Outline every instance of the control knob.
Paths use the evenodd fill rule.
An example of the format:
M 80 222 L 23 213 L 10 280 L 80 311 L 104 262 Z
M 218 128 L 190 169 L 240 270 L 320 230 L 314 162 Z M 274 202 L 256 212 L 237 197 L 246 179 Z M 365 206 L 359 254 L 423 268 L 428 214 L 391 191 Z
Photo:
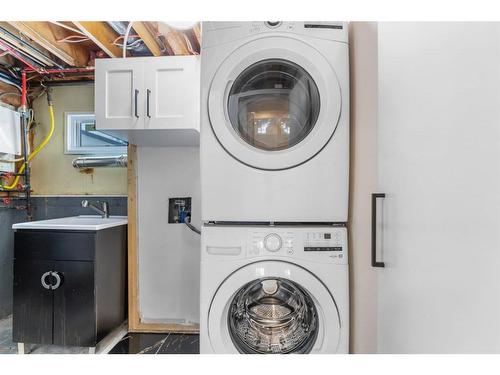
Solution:
M 271 233 L 264 238 L 264 245 L 265 249 L 271 252 L 275 252 L 281 249 L 282 245 L 282 241 L 281 237 L 277 234 L 275 233 Z

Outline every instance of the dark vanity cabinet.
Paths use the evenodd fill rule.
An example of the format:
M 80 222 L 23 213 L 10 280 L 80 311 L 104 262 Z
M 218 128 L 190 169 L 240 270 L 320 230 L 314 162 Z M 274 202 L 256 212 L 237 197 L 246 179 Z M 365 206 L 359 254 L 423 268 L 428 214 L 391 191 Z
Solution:
M 103 338 L 126 319 L 126 239 L 127 225 L 121 225 L 97 231 L 37 230 L 19 230 L 15 231 L 14 250 L 13 341 L 21 343 L 33 343 L 93 347 Z

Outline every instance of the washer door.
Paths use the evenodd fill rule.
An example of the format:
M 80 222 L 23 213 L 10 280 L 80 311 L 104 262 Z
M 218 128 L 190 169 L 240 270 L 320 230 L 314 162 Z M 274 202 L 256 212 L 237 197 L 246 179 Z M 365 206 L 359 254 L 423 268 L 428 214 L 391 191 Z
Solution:
M 291 168 L 307 161 L 316 155 L 331 140 L 338 123 L 342 106 L 340 86 L 335 72 L 324 56 L 311 46 L 296 39 L 280 37 L 269 37 L 247 43 L 236 50 L 224 60 L 215 75 L 210 88 L 208 100 L 208 107 L 210 122 L 214 133 L 222 147 L 231 155 L 242 163 L 255 168 L 267 170 L 278 170 Z
M 219 287 L 211 303 L 208 315 L 208 336 L 213 349 L 217 353 L 247 353 L 272 354 L 337 352 L 340 336 L 340 323 L 339 314 L 333 296 L 322 282 L 308 271 L 292 263 L 275 261 L 264 261 L 247 265 L 230 275 Z

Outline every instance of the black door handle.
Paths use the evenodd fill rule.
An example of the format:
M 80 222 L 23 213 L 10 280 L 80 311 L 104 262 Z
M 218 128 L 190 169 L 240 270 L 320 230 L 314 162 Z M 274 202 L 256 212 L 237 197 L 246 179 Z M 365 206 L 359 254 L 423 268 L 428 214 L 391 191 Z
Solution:
M 138 118 L 139 118 L 138 111 L 138 98 L 139 90 L 137 89 L 135 89 L 134 100 L 134 109 L 135 117 Z
M 372 267 L 385 267 L 385 263 L 377 261 L 377 198 L 385 198 L 385 193 L 373 193 L 372 196 L 372 235 L 371 242 L 372 240 L 371 247 L 371 263 Z
M 150 111 L 150 98 L 151 90 L 147 89 L 147 117 L 150 118 L 151 118 Z

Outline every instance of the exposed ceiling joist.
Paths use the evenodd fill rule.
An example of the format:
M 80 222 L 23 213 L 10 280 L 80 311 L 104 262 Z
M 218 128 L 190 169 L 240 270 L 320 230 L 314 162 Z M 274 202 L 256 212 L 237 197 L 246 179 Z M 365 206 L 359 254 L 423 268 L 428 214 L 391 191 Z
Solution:
M 173 28 L 162 22 L 158 22 L 158 31 L 164 35 L 166 41 L 175 55 L 190 55 L 191 53 L 188 48 L 185 37 L 181 32 Z
M 89 57 L 88 51 L 83 47 L 74 43 L 59 43 L 58 41 L 68 36 L 68 31 L 59 27 L 60 26 L 53 25 L 47 22 L 33 21 L 28 22 L 8 21 L 8 23 L 17 29 L 22 33 L 69 65 L 79 67 L 83 67 L 87 65 Z
M 46 66 L 53 66 L 57 65 L 45 51 L 35 47 L 30 43 L 26 41 L 21 39 L 18 35 L 18 31 L 10 25 L 5 22 L 0 22 L 0 38 L 7 42 L 11 45 L 15 47 L 18 51 L 22 52 L 32 57 L 42 64 Z
M 113 43 L 117 36 L 113 30 L 107 24 L 103 22 L 89 21 L 73 21 L 73 24 L 87 36 L 101 49 L 110 57 L 121 57 L 121 49 L 115 45 Z
M 151 53 L 155 56 L 161 56 L 162 54 L 161 50 L 158 44 L 154 35 L 154 31 L 144 22 L 134 22 L 133 28 L 137 34 L 143 41 Z

